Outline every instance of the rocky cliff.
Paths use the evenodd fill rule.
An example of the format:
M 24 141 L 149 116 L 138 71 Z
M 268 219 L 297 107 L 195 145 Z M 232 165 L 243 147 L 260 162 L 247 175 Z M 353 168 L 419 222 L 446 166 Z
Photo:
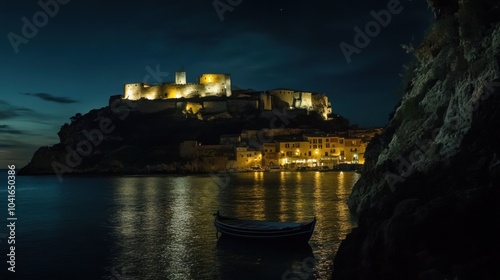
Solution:
M 188 140 L 197 140 L 200 144 L 207 145 L 219 144 L 221 134 L 240 134 L 243 129 L 259 130 L 282 126 L 289 128 L 304 127 L 321 129 L 327 131 L 344 131 L 348 129 L 349 123 L 347 119 L 337 115 L 331 121 L 323 121 L 318 114 L 303 115 L 299 110 L 283 111 L 262 111 L 250 110 L 244 114 L 231 115 L 227 113 L 213 114 L 206 114 L 200 120 L 199 115 L 176 109 L 168 109 L 152 113 L 139 110 L 136 102 L 127 101 L 91 111 L 83 115 L 77 114 L 71 118 L 71 123 L 63 125 L 58 133 L 60 141 L 56 145 L 38 148 L 28 165 L 20 170 L 20 174 L 56 174 L 60 176 L 68 174 L 136 174 L 163 173 L 203 173 L 224 170 L 226 166 L 225 162 L 234 156 L 234 150 L 221 154 L 214 153 L 200 157 L 187 159 L 180 157 L 179 148 L 181 142 Z
M 365 166 L 361 177 L 354 187 L 348 203 L 351 210 L 358 218 L 358 225 L 342 243 L 335 258 L 333 279 L 500 279 L 500 69 L 499 65 L 500 45 L 500 10 L 498 1 L 486 0 L 471 1 L 465 0 L 428 0 L 434 11 L 436 19 L 423 42 L 414 50 L 415 62 L 408 68 L 406 88 L 401 103 L 381 136 L 373 140 L 368 146 Z

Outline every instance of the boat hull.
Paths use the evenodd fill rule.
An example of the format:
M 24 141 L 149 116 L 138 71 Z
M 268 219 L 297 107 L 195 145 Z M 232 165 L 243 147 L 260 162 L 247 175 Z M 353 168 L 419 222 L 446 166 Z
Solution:
M 290 223 L 272 222 L 248 220 L 243 220 L 226 217 L 216 214 L 214 225 L 219 233 L 221 233 L 224 238 L 231 238 L 251 240 L 266 242 L 308 242 L 311 237 L 315 227 L 316 219 L 308 223 Z

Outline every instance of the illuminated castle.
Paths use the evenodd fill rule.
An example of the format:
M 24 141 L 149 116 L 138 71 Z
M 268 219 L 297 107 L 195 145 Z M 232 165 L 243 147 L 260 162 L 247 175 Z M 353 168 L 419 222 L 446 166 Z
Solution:
M 152 100 L 163 99 L 188 98 L 214 96 L 231 96 L 231 79 L 229 74 L 202 74 L 199 78 L 197 83 L 186 83 L 186 72 L 182 71 L 183 72 L 176 72 L 175 83 L 165 83 L 161 85 L 151 85 L 144 83 L 125 84 L 124 89 L 124 99 L 133 100 L 138 100 L 142 98 Z
M 332 113 L 331 105 L 326 95 L 322 94 L 282 88 L 266 91 L 235 90 L 233 94 L 231 87 L 231 78 L 229 74 L 202 74 L 198 79 L 198 83 L 186 83 L 186 72 L 180 71 L 175 73 L 175 82 L 165 83 L 158 85 L 152 85 L 144 83 L 125 84 L 123 95 L 111 96 L 109 103 L 111 107 L 114 102 L 134 101 L 135 110 L 146 112 L 155 112 L 168 109 L 174 109 L 179 110 L 187 114 L 202 118 L 204 114 L 210 114 L 227 113 L 235 115 L 240 115 L 250 110 L 270 111 L 274 109 L 282 109 L 308 113 L 315 112 L 321 115 L 324 119 L 328 119 L 328 115 Z

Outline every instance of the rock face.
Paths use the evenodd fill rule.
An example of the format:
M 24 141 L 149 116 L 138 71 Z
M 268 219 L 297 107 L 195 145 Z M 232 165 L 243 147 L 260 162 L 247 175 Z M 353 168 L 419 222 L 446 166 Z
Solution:
M 241 120 L 231 119 L 218 119 L 211 121 L 201 121 L 195 118 L 188 118 L 184 115 L 174 110 L 149 113 L 125 110 L 125 107 L 119 108 L 105 107 L 93 110 L 82 116 L 72 118 L 72 123 L 63 125 L 58 133 L 60 142 L 52 146 L 39 148 L 28 165 L 21 169 L 20 174 L 103 174 L 116 173 L 123 174 L 183 172 L 209 172 L 207 165 L 196 160 L 188 161 L 179 157 L 179 145 L 182 141 L 196 139 L 205 143 L 219 142 L 219 134 L 228 134 L 237 132 L 245 122 Z
M 381 136 L 373 140 L 367 148 L 365 166 L 361 177 L 354 187 L 348 203 L 351 210 L 358 218 L 358 225 L 340 246 L 334 264 L 333 279 L 500 279 L 500 74 L 499 70 L 500 42 L 500 10 L 498 1 L 482 0 L 478 1 L 434 0 L 428 2 L 435 10 L 436 20 L 424 41 L 415 52 L 416 60 L 409 73 L 409 80 L 401 103 Z
M 71 118 L 72 123 L 63 125 L 58 133 L 60 142 L 52 146 L 42 147 L 37 150 L 29 164 L 20 170 L 20 175 L 56 174 L 60 179 L 63 174 L 139 174 L 162 173 L 206 173 L 225 170 L 227 162 L 234 157 L 234 149 L 222 154 L 214 153 L 194 158 L 184 158 L 180 156 L 179 147 L 182 142 L 188 140 L 196 140 L 204 145 L 219 144 L 221 134 L 240 134 L 243 129 L 257 130 L 270 128 L 270 121 L 274 119 L 273 123 L 286 122 L 288 128 L 305 127 L 323 129 L 327 131 L 346 131 L 349 125 L 348 120 L 340 116 L 335 117 L 331 120 L 325 121 L 317 114 L 302 115 L 293 111 L 262 111 L 248 110 L 245 114 L 231 115 L 227 113 L 206 114 L 204 119 L 199 119 L 196 114 L 192 114 L 173 109 L 167 109 L 156 112 L 145 112 L 137 109 L 137 103 L 126 101 L 116 105 L 93 110 L 83 115 L 77 114 Z

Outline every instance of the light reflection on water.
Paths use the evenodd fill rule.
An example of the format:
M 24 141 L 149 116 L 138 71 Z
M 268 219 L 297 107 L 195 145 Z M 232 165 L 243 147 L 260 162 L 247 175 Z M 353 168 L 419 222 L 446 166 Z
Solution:
M 18 202 L 20 223 L 16 233 L 19 239 L 19 253 L 25 257 L 20 259 L 22 279 L 64 279 L 98 279 L 309 279 L 329 279 L 334 255 L 340 242 L 351 229 L 346 201 L 359 174 L 348 172 L 259 172 L 253 173 L 231 174 L 228 186 L 219 186 L 212 176 L 128 177 L 67 177 L 61 184 L 53 177 L 20 177 Z M 263 219 L 283 221 L 307 221 L 317 216 L 316 229 L 307 247 L 266 251 L 261 248 L 217 241 L 212 214 L 218 210 L 225 215 L 253 219 Z M 315 260 L 314 270 L 303 271 L 307 264 L 312 265 L 311 260 Z
M 334 254 L 340 242 L 350 230 L 349 214 L 346 204 L 346 200 L 353 185 L 360 175 L 355 173 L 345 172 L 322 173 L 318 172 L 284 172 L 270 173 L 256 172 L 254 173 L 232 174 L 228 186 L 218 187 L 210 176 L 160 177 L 131 177 L 117 178 L 120 186 L 115 188 L 116 209 L 111 212 L 116 216 L 110 218 L 113 225 L 112 237 L 118 241 L 119 252 L 114 258 L 113 266 L 127 269 L 127 276 L 134 276 L 138 279 L 257 279 L 281 279 L 287 270 L 302 264 L 309 257 L 314 257 L 316 261 L 314 271 L 309 273 L 310 279 L 329 279 Z M 254 248 L 238 248 L 237 244 L 221 245 L 217 243 L 212 214 L 218 210 L 227 215 L 253 219 L 263 219 L 285 221 L 305 221 L 317 217 L 316 229 L 310 242 L 310 249 L 302 252 L 289 252 L 280 255 L 279 252 L 263 252 Z M 298 275 L 289 274 L 284 279 L 292 279 Z

